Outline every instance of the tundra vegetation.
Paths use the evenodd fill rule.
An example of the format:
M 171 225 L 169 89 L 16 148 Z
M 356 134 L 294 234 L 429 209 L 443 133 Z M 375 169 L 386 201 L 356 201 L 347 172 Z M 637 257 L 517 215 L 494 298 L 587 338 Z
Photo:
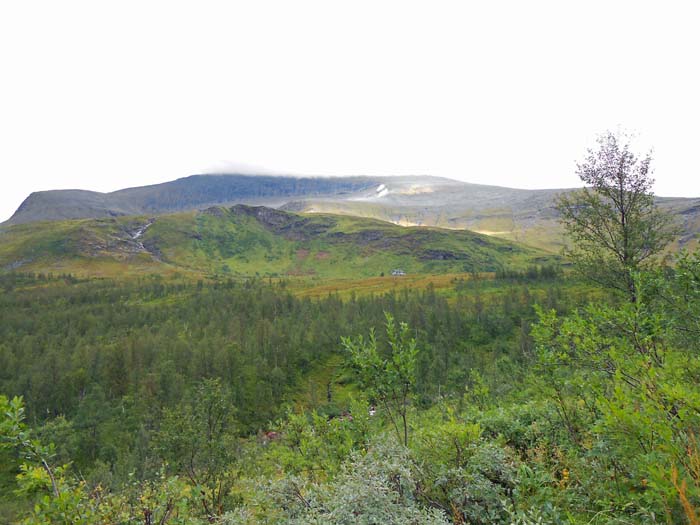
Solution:
M 601 173 L 582 195 L 585 205 L 562 201 L 564 225 L 572 232 L 574 273 L 550 265 L 449 277 L 449 286 L 397 287 L 382 292 L 309 294 L 283 279 L 221 277 L 199 280 L 177 275 L 103 279 L 11 272 L 0 277 L 0 521 L 29 524 L 544 524 L 697 524 L 700 518 L 700 255 L 680 252 L 671 261 L 658 258 L 672 233 L 649 199 L 649 170 L 638 171 L 624 144 L 604 138 L 581 174 Z M 598 225 L 610 233 L 603 243 L 595 241 Z M 606 193 L 621 179 L 621 193 Z M 634 221 L 653 221 L 642 229 Z

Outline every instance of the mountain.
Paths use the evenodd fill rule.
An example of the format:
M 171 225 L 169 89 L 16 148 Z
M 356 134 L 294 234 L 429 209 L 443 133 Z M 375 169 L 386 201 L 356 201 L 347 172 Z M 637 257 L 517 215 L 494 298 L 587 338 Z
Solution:
M 101 193 L 78 190 L 55 190 L 31 194 L 4 225 L 13 225 L 45 220 L 112 217 L 147 214 L 153 215 L 237 204 L 260 205 L 298 212 L 339 214 L 378 219 L 405 226 L 429 226 L 453 229 L 464 229 L 527 244 L 554 252 L 561 248 L 563 236 L 553 204 L 556 196 L 571 189 L 526 190 L 468 183 L 444 178 L 424 176 L 329 177 L 297 177 L 224 174 L 220 175 L 196 175 L 161 184 L 126 189 L 108 193 Z M 658 198 L 658 205 L 675 215 L 683 231 L 676 247 L 693 247 L 697 245 L 700 228 L 700 198 Z
M 361 278 L 388 275 L 396 268 L 409 273 L 435 273 L 489 271 L 547 262 L 550 258 L 544 252 L 472 232 L 420 227 L 403 227 L 374 219 L 325 214 L 301 214 L 260 206 L 236 205 L 150 217 L 140 216 L 64 220 L 12 225 L 0 230 L 0 270 L 13 270 L 101 276 L 129 274 L 182 272 L 199 274 Z
M 299 212 L 336 213 L 375 218 L 407 226 L 429 226 L 453 229 L 464 229 L 525 244 L 558 253 L 562 249 L 564 233 L 555 208 L 555 197 L 576 189 L 557 189 L 527 190 L 468 183 L 431 177 L 386 177 L 377 188 L 349 197 L 312 197 L 287 203 L 282 208 Z M 657 197 L 657 206 L 673 215 L 682 232 L 672 248 L 695 248 L 700 237 L 700 198 L 679 198 Z
M 225 175 L 195 175 L 160 184 L 124 189 L 109 193 L 103 193 L 80 190 L 56 190 L 36 192 L 29 195 L 5 225 L 20 224 L 45 220 L 75 219 L 146 214 L 157 214 L 206 208 L 212 206 L 238 203 L 280 205 L 295 197 L 321 197 L 330 195 L 340 197 L 374 186 L 378 183 L 368 178 L 354 177 L 338 178 L 257 176 L 229 174 Z

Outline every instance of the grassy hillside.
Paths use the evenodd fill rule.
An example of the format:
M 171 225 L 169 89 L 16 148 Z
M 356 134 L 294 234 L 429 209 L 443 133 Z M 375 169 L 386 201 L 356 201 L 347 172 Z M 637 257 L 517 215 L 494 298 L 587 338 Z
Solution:
M 562 189 L 526 190 L 468 183 L 444 178 L 424 176 L 330 177 L 290 177 L 233 175 L 193 175 L 162 184 L 125 189 L 109 193 L 74 190 L 45 191 L 31 194 L 4 225 L 15 225 L 39 221 L 90 218 L 107 218 L 146 215 L 150 217 L 163 214 L 202 210 L 212 206 L 230 206 L 234 204 L 263 205 L 293 212 L 344 215 L 377 219 L 404 226 L 426 226 L 450 229 L 464 229 L 558 253 L 563 245 L 563 233 L 554 204 L 557 195 L 572 190 Z M 674 216 L 682 232 L 675 247 L 695 248 L 700 228 L 700 200 L 689 198 L 657 198 L 659 206 Z
M 317 214 L 303 215 L 267 208 L 238 205 L 229 209 L 217 207 L 200 212 L 189 212 L 156 217 L 130 217 L 44 222 L 12 226 L 0 230 L 0 269 L 99 276 L 132 275 L 155 272 L 169 274 L 177 272 L 201 275 L 290 277 L 355 279 L 388 275 L 397 267 L 410 274 L 496 271 L 506 267 L 519 267 L 547 261 L 547 256 L 534 249 L 470 232 L 421 227 L 403 227 L 373 219 Z

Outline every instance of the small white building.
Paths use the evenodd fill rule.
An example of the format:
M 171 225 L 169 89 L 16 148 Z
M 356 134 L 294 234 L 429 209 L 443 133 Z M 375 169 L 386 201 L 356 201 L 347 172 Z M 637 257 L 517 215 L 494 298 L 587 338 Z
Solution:
M 406 274 L 404 270 L 400 269 L 394 269 L 391 271 L 391 275 L 394 276 L 405 276 Z

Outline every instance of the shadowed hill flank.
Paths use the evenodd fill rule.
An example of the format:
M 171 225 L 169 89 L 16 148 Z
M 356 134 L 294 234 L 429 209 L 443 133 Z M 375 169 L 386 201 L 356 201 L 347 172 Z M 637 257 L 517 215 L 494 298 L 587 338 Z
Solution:
M 159 272 L 189 272 L 205 275 L 249 276 L 254 275 L 278 277 L 295 276 L 346 278 L 375 277 L 400 269 L 407 273 L 435 273 L 495 271 L 507 267 L 520 267 L 545 261 L 546 255 L 534 249 L 471 232 L 422 227 L 403 227 L 378 220 L 336 215 L 314 214 L 303 215 L 270 208 L 238 205 L 229 208 L 215 207 L 199 212 L 190 212 L 149 217 L 119 217 L 45 222 L 12 226 L 0 231 L 0 270 L 12 270 L 74 273 L 80 275 L 114 275 Z

